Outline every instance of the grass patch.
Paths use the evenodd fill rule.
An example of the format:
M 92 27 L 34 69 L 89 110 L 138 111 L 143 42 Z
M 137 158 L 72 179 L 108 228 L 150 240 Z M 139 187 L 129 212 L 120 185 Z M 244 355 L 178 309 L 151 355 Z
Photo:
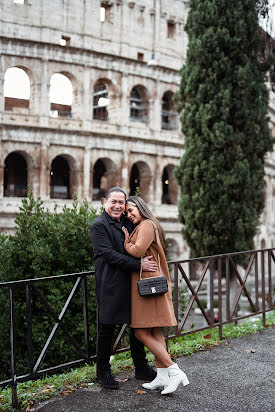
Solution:
M 95 365 L 91 366 L 86 365 L 84 367 L 73 369 L 65 373 L 48 376 L 42 379 L 20 383 L 17 388 L 18 394 L 18 399 L 22 410 L 30 410 L 33 404 L 38 401 L 40 402 L 58 395 L 67 395 L 81 387 L 86 386 L 95 381 L 96 373 L 96 369 Z M 236 325 L 225 325 L 223 328 L 223 340 L 219 339 L 218 328 L 211 329 L 193 333 L 170 341 L 169 346 L 170 355 L 174 359 L 181 356 L 191 355 L 198 351 L 206 350 L 218 345 L 222 342 L 264 330 L 261 319 L 257 320 L 250 319 Z M 129 351 L 115 355 L 112 364 L 112 369 L 114 374 L 133 368 L 133 363 Z M 0 389 L 0 411 L 13 411 L 11 404 L 11 388 Z M 275 325 L 275 311 L 267 313 L 266 320 L 267 327 L 271 325 Z M 150 362 L 153 362 L 154 356 L 148 352 L 147 356 Z

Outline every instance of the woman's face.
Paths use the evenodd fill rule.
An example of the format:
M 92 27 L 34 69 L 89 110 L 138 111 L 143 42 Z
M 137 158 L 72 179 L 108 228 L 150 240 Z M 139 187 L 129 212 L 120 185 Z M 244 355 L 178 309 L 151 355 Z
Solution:
M 133 224 L 137 225 L 142 221 L 145 219 L 141 216 L 139 211 L 137 207 L 130 204 L 126 204 L 126 209 L 127 217 Z

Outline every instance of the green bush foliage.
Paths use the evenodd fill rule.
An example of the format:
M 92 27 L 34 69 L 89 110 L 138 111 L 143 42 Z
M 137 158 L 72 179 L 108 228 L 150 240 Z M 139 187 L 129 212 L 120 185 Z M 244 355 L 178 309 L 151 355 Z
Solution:
M 271 151 L 273 141 L 270 135 L 267 116 L 268 96 L 265 73 L 260 70 L 258 56 L 261 40 L 259 33 L 257 14 L 255 10 L 255 0 L 240 1 L 210 0 L 190 0 L 188 17 L 185 29 L 189 38 L 186 63 L 181 70 L 181 84 L 176 99 L 181 116 L 182 128 L 185 138 L 185 152 L 176 171 L 176 176 L 181 189 L 181 196 L 179 204 L 179 215 L 183 226 L 183 234 L 191 250 L 191 257 L 210 255 L 253 249 L 253 240 L 259 225 L 259 217 L 264 207 L 264 161 L 267 151 Z
M 46 209 L 40 199 L 36 200 L 30 191 L 28 198 L 22 200 L 20 213 L 16 219 L 16 230 L 15 235 L 8 236 L 0 235 L 0 282 L 12 281 L 88 271 L 93 270 L 93 249 L 89 237 L 89 227 L 97 215 L 96 211 L 85 201 L 81 204 L 75 199 L 71 207 L 64 206 L 59 214 L 56 206 L 53 213 Z M 14 288 L 15 314 L 17 375 L 28 373 L 27 354 L 25 286 Z M 34 357 L 35 362 L 40 353 L 55 322 L 33 291 L 32 296 L 33 339 Z M 2 320 L 0 326 L 0 350 L 1 356 L 0 379 L 10 377 L 9 308 L 8 289 L 0 288 L 0 298 L 2 314 Z M 52 366 L 67 362 L 81 357 L 75 350 L 62 331 L 59 329 L 40 368 Z M 84 349 L 83 307 L 82 286 L 81 285 L 70 304 L 64 319 L 64 323 L 79 345 Z M 59 314 L 74 284 L 74 280 L 57 280 L 44 283 L 38 283 L 37 287 L 48 301 L 57 314 Z M 91 348 L 94 352 L 96 331 L 95 312 L 96 305 L 93 276 L 87 276 L 88 287 L 89 321 Z

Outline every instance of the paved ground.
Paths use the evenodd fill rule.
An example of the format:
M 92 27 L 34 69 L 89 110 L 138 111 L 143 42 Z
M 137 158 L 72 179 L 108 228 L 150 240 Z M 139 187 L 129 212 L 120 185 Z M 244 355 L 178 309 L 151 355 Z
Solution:
M 143 394 L 138 394 L 138 390 L 142 389 L 141 382 L 134 379 L 132 372 L 128 374 L 129 380 L 120 384 L 120 389 L 115 391 L 103 389 L 97 385 L 82 389 L 67 396 L 53 399 L 42 404 L 35 409 L 40 412 L 149 412 L 234 412 L 275 412 L 275 326 L 256 334 L 229 341 L 208 351 L 198 353 L 194 355 L 178 359 L 178 363 L 186 373 L 190 381 L 190 385 L 185 387 L 181 386 L 172 394 L 168 396 L 161 395 L 159 391 L 147 391 Z

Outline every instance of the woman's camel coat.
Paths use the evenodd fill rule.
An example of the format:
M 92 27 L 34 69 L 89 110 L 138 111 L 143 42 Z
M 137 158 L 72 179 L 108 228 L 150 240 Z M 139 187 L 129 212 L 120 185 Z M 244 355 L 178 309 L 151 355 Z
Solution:
M 162 275 L 166 277 L 168 282 L 168 292 L 163 295 L 146 297 L 141 297 L 138 292 L 137 285 L 140 275 L 138 272 L 133 272 L 132 277 L 132 316 L 131 327 L 136 328 L 146 328 L 168 326 L 175 326 L 177 324 L 172 303 L 171 282 L 165 255 L 160 241 L 157 229 L 156 230 L 156 239 L 152 220 L 145 219 L 141 222 L 130 235 L 126 237 L 124 245 L 126 251 L 133 256 L 138 257 L 142 257 L 152 255 L 154 261 L 158 263 L 158 253 L 160 258 L 160 271 L 158 268 L 157 272 L 142 272 L 142 278 L 147 278 Z

